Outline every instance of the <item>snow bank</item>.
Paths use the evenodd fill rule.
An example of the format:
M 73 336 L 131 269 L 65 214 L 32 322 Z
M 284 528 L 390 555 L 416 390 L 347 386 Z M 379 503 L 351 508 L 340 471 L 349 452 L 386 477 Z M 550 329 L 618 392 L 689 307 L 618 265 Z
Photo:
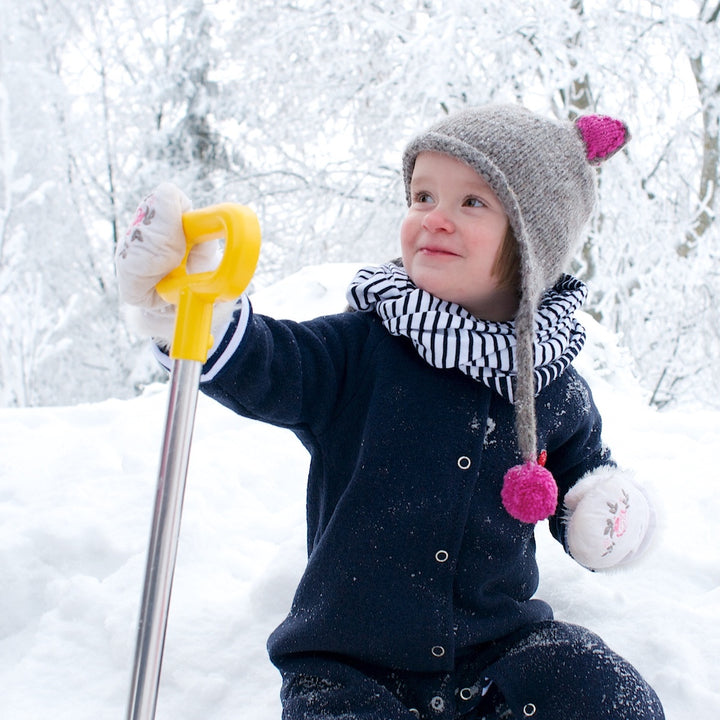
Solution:
M 0 410 L 0 716 L 20 720 L 102 720 L 123 717 L 128 694 L 138 612 L 166 402 L 165 386 L 150 386 L 141 398 L 72 407 Z M 238 418 L 202 396 L 199 400 L 157 718 L 220 720 L 241 716 L 258 720 L 279 719 L 279 678 L 266 657 L 264 640 L 285 615 L 304 562 L 304 483 L 308 456 L 289 433 Z M 712 720 L 720 706 L 720 548 L 718 537 L 717 455 L 720 450 L 720 413 L 697 407 L 658 413 L 648 409 L 613 338 L 587 318 L 590 340 L 578 363 L 590 381 L 605 420 L 605 436 L 621 464 L 634 468 L 660 506 L 660 528 L 655 549 L 635 570 L 606 574 L 589 574 L 566 557 L 543 526 L 537 530 L 542 578 L 539 594 L 550 601 L 559 617 L 591 628 L 640 669 L 661 695 L 669 720 Z M 256 295 L 256 308 L 280 316 L 300 318 L 343 309 L 343 292 L 354 265 L 311 267 Z

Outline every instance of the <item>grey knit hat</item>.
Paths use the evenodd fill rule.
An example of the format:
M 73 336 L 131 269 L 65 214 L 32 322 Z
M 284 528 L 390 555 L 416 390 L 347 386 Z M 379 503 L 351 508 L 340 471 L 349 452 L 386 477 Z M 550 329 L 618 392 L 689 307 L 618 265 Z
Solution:
M 553 286 L 565 270 L 580 240 L 582 231 L 594 208 L 596 195 L 596 173 L 594 167 L 622 148 L 630 138 L 627 127 L 620 121 L 605 116 L 587 115 L 572 123 L 547 119 L 519 106 L 501 105 L 464 110 L 443 120 L 410 142 L 402 156 L 406 196 L 410 204 L 410 183 L 417 155 L 424 151 L 440 152 L 460 159 L 485 179 L 502 203 L 517 241 L 520 261 L 520 304 L 514 321 L 517 342 L 516 361 L 515 413 L 519 448 L 525 464 L 507 472 L 503 499 L 510 514 L 526 522 L 535 522 L 553 513 L 557 503 L 557 487 L 548 472 L 538 465 L 535 405 L 533 342 L 535 311 L 544 291 Z

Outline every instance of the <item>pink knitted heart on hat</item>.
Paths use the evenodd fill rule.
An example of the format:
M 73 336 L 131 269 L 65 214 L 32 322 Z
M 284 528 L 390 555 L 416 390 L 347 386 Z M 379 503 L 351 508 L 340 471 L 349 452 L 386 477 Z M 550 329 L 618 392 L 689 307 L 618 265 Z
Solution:
M 630 134 L 626 125 L 622 121 L 606 116 L 588 115 L 578 118 L 575 122 L 586 147 L 586 154 L 588 161 L 592 164 L 599 164 L 621 149 L 630 139 Z

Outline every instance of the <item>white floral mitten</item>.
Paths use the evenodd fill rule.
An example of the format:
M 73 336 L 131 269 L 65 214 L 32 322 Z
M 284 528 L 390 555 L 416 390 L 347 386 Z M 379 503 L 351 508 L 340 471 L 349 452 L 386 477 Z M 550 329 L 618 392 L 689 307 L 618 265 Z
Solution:
M 134 308 L 127 313 L 129 323 L 136 332 L 163 340 L 172 337 L 175 319 L 175 307 L 164 300 L 155 289 L 158 282 L 180 265 L 186 251 L 186 242 L 182 225 L 182 214 L 191 209 L 191 203 L 187 196 L 176 186 L 170 183 L 162 183 L 138 205 L 134 218 L 116 252 L 115 261 L 121 301 Z M 187 269 L 190 274 L 216 269 L 219 261 L 219 244 L 217 239 L 195 245 L 188 258 Z
M 604 466 L 593 471 L 579 480 L 566 495 L 564 505 L 567 530 L 567 544 L 570 555 L 579 563 L 592 570 L 602 570 L 624 565 L 640 556 L 647 548 L 655 526 L 655 515 L 647 495 L 635 482 L 631 474 L 611 466 Z

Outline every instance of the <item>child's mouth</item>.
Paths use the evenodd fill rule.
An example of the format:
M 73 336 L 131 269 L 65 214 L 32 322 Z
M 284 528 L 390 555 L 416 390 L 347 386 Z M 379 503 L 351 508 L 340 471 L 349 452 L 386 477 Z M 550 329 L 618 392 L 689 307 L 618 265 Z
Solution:
M 424 255 L 428 256 L 437 257 L 456 257 L 457 254 L 447 249 L 436 247 L 423 247 L 425 248 L 420 248 L 419 252 Z

